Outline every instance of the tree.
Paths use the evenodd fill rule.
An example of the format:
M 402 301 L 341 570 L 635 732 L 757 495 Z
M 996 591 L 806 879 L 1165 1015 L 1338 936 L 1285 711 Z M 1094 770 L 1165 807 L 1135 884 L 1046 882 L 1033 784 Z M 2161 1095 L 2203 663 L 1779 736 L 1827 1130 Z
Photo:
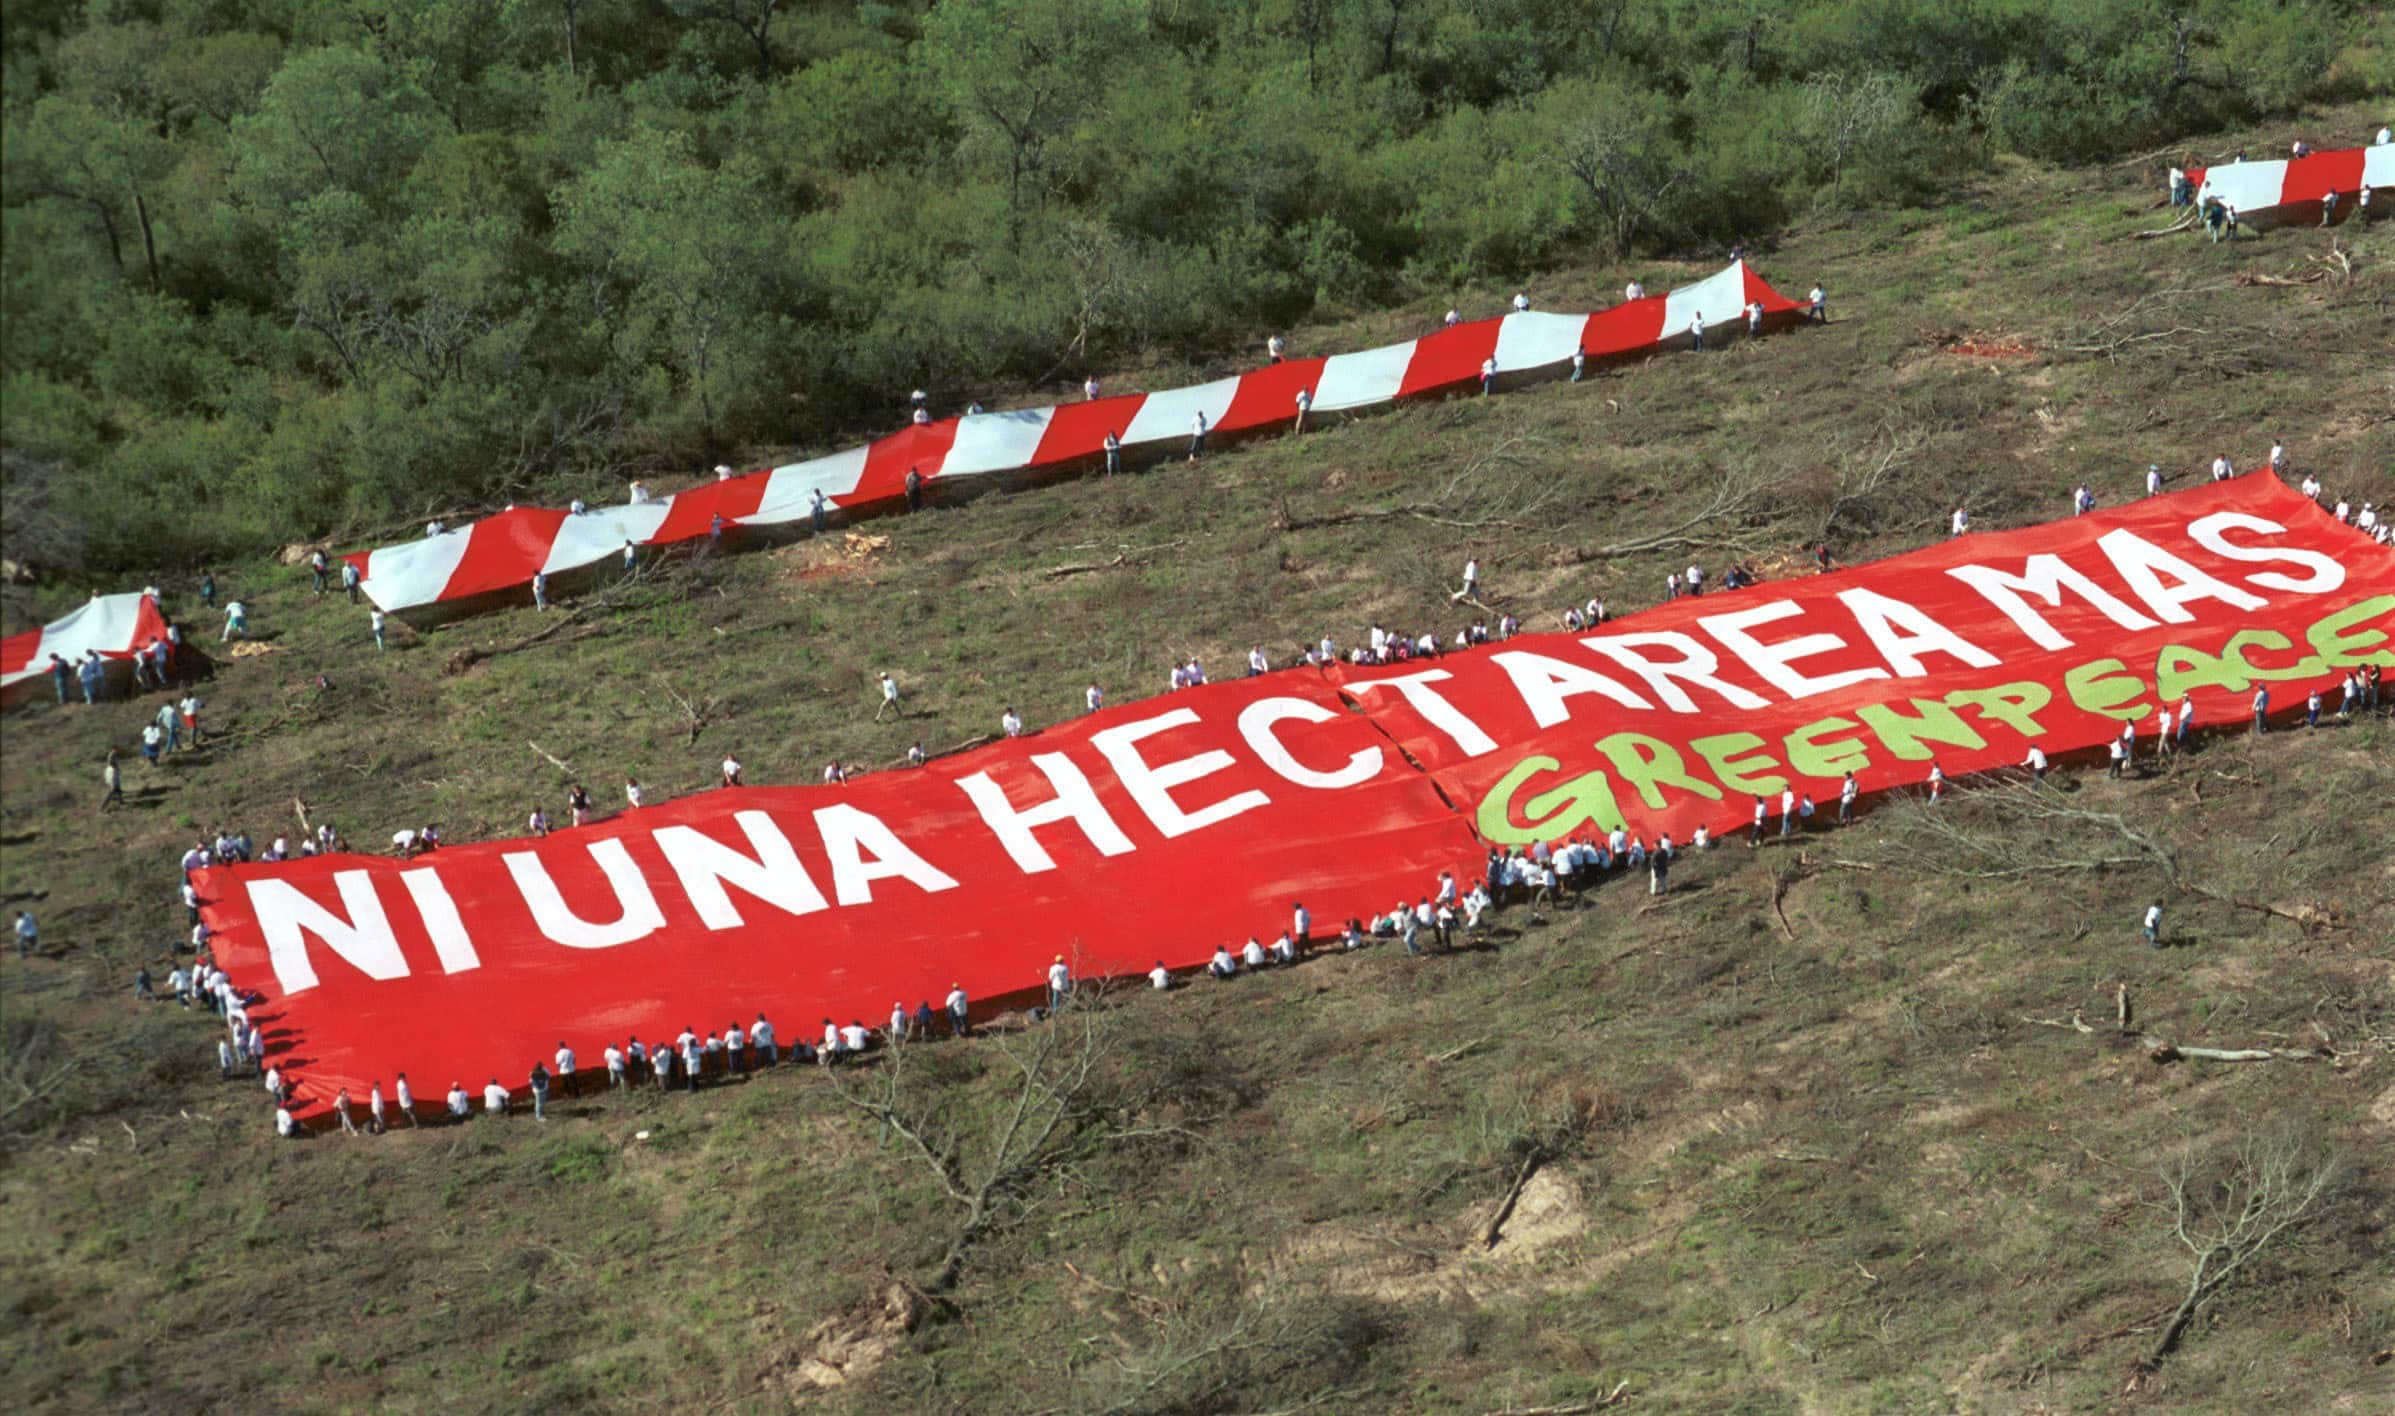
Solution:
M 986 1108 L 967 1078 L 934 1070 L 909 1044 L 898 1043 L 875 1069 L 835 1073 L 840 1099 L 902 1143 L 957 1212 L 957 1226 L 925 1287 L 937 1293 L 953 1287 L 972 1248 L 1035 1209 L 1041 1183 L 1056 1172 L 1103 1149 L 1153 1138 L 1193 1134 L 1185 1123 L 1141 1119 L 1151 1098 L 1120 1086 L 1115 1072 L 1123 1025 L 1119 1012 L 1085 989 L 1071 1007 L 1020 1034 L 994 1034 L 979 1045 L 999 1079 L 996 1103 Z
M 631 310 L 661 327 L 681 369 L 684 388 L 698 401 L 702 435 L 712 449 L 718 439 L 718 401 L 725 390 L 759 372 L 749 367 L 726 367 L 726 350 L 754 351 L 742 336 L 755 330 L 772 301 L 772 275 L 778 264 L 778 239 L 757 161 L 744 155 L 713 169 L 700 162 L 689 134 L 644 125 L 622 140 L 604 146 L 591 172 L 559 189 L 552 198 L 558 215 L 556 248 L 624 286 Z
M 1610 79 L 1591 83 L 1570 82 L 1556 86 L 1540 99 L 1539 113 L 1551 129 L 1552 160 L 1577 182 L 1584 203 L 1609 251 L 1617 255 L 1627 252 L 1655 213 L 1686 177 L 1670 134 L 1671 106 L 1663 96 Z
M 2209 1167 L 2198 1163 L 2191 1143 L 2161 1175 L 2174 1237 L 2190 1256 L 2188 1288 L 2145 1364 L 2151 1369 L 2174 1352 L 2200 1308 L 2253 1259 L 2320 1217 L 2331 1201 L 2341 1170 L 2339 1160 L 2287 1132 L 2245 1135 Z
M 1037 183 L 1048 171 L 1050 149 L 1105 92 L 1104 75 L 1134 49 L 1141 22 L 1133 0 L 1091 0 L 1082 4 L 1056 5 L 1044 0 L 944 0 L 926 20 L 925 43 L 931 67 L 961 115 L 1005 155 L 1011 240 L 1019 238 L 1026 183 Z
M 327 187 L 353 192 L 378 208 L 388 208 L 402 179 L 439 128 L 440 119 L 422 89 L 374 55 L 351 47 L 333 46 L 295 54 L 273 75 L 255 113 L 235 121 L 234 189 L 273 220 L 281 220 Z
M 1810 79 L 1806 85 L 1806 112 L 1808 132 L 1832 170 L 1832 197 L 1842 195 L 1844 177 L 1858 154 L 1885 140 L 1912 114 L 1913 96 L 1909 88 L 1889 74 L 1874 72 L 1857 74 L 1835 71 Z

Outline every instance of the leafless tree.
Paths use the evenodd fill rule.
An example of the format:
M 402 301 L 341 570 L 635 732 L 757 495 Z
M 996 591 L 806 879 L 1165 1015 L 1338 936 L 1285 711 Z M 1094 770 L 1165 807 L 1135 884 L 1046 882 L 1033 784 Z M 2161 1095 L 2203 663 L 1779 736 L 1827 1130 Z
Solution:
M 2144 1365 L 2156 1367 L 2178 1347 L 2199 1309 L 2252 1260 L 2316 1219 L 2327 1209 L 2342 1168 L 2338 1158 L 2290 1131 L 2245 1135 L 2212 1164 L 2198 1162 L 2192 1143 L 2183 1148 L 2177 1161 L 2160 1172 L 2165 1197 L 2156 1206 L 2169 1216 L 2174 1238 L 2191 1255 L 2187 1290 Z
M 875 1121 L 919 1162 L 957 1213 L 958 1223 L 925 1287 L 934 1293 L 952 1289 L 972 1248 L 1037 1208 L 1042 1182 L 1102 1150 L 1147 1139 L 1192 1136 L 1188 1122 L 1148 1117 L 1141 1095 L 1118 1084 L 1115 1067 L 1122 1017 L 1101 992 L 1085 987 L 1073 1006 L 1021 1033 L 991 1033 L 976 1045 L 973 1060 L 986 1062 L 1004 1081 L 1004 1099 L 996 1105 L 955 1066 L 933 1067 L 921 1055 L 920 1044 L 895 1043 L 873 1065 L 835 1072 L 835 1090 L 844 1104 Z

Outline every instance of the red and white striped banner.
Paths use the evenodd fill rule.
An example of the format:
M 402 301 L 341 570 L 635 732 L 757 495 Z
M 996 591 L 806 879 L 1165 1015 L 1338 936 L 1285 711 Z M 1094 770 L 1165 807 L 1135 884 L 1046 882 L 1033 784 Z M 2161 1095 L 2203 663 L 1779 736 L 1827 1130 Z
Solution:
M 1524 312 L 1451 326 L 1418 340 L 1327 358 L 1294 359 L 1198 386 L 1055 406 L 972 414 L 915 424 L 871 444 L 812 460 L 724 479 L 666 497 L 578 513 L 520 507 L 413 542 L 354 555 L 367 594 L 387 612 L 455 602 L 527 587 L 537 572 L 555 575 L 620 556 L 626 546 L 662 546 L 707 536 L 719 515 L 728 527 L 785 525 L 808 519 L 819 492 L 833 508 L 850 509 L 899 499 L 910 470 L 927 485 L 945 480 L 1097 463 L 1111 432 L 1128 451 L 1187 443 L 1202 417 L 1209 435 L 1226 437 L 1288 423 L 1303 391 L 1314 414 L 1359 410 L 1470 387 L 1493 359 L 1500 381 L 1567 367 L 1576 351 L 1596 360 L 1684 342 L 1693 327 L 1737 326 L 1760 303 L 1768 328 L 1801 320 L 1802 307 L 1773 290 L 1741 261 L 1693 285 L 1589 315 Z
M 2395 189 L 2395 143 L 2312 153 L 2296 159 L 2236 162 L 2207 169 L 2191 169 L 2187 175 L 2196 188 L 2198 205 L 2215 198 L 2236 212 L 2241 222 L 2299 219 L 2317 221 L 2325 198 L 2334 193 L 2339 200 L 2335 220 L 2345 220 L 2354 209 L 2354 199 L 2363 188 Z
M 83 606 L 49 625 L 0 639 L 0 698 L 10 702 L 50 670 L 53 654 L 72 667 L 93 651 L 109 659 L 129 659 L 135 652 L 166 636 L 167 625 L 153 598 L 143 592 L 94 597 Z

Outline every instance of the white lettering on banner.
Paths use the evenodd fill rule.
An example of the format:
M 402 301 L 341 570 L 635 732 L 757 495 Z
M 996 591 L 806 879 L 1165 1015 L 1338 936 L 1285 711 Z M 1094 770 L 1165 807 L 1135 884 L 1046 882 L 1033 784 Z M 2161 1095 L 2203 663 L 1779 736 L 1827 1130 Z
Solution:
M 1089 739 L 1110 764 L 1126 790 L 1163 836 L 1173 838 L 1269 804 L 1269 799 L 1263 791 L 1251 789 L 1187 813 L 1169 795 L 1172 788 L 1184 786 L 1232 766 L 1235 760 L 1225 751 L 1211 750 L 1177 761 L 1152 765 L 1141 758 L 1135 746 L 1141 739 L 1200 721 L 1194 710 L 1183 708 L 1145 719 L 1100 730 Z
M 1136 847 L 1108 813 L 1082 770 L 1061 752 L 1032 754 L 1028 762 L 1044 775 L 1054 795 L 1047 802 L 1018 809 L 988 771 L 974 773 L 955 782 L 1024 874 L 1044 873 L 1057 867 L 1054 859 L 1033 833 L 1039 827 L 1071 821 L 1103 856 L 1116 856 L 1131 852 Z
M 2018 575 L 1977 564 L 1948 568 L 1945 573 L 1969 586 L 2012 621 L 2032 642 L 2047 650 L 2071 649 L 2074 643 L 2025 602 L 2023 594 L 2035 595 L 2050 607 L 2059 608 L 2064 590 L 2077 595 L 2124 630 L 2154 629 L 2155 623 L 2052 553 L 2029 555 Z
M 1863 681 L 1890 676 L 1886 667 L 1873 666 L 1844 670 L 1821 677 L 1808 676 L 1793 667 L 1795 660 L 1829 654 L 1848 647 L 1844 640 L 1828 632 L 1801 635 L 1778 643 L 1766 643 L 1749 632 L 1749 628 L 1802 616 L 1804 612 L 1793 600 L 1781 600 L 1729 613 L 1700 616 L 1697 622 L 1749 667 L 1793 700 L 1818 695 Z
M 2308 594 L 2332 593 L 2346 580 L 2346 569 L 2331 556 L 2303 549 L 2241 546 L 2229 541 L 2225 533 L 2234 528 L 2272 535 L 2284 534 L 2287 528 L 2275 522 L 2243 513 L 2222 511 L 2199 518 L 2188 526 L 2188 535 L 2199 545 L 2225 559 L 2249 563 L 2281 561 L 2310 568 L 2312 575 L 2301 579 L 2271 571 L 2245 574 L 2247 582 L 2268 588 Z
M 2000 659 L 1966 640 L 1916 606 L 1862 587 L 1838 591 L 1838 599 L 1848 607 L 1858 625 L 1899 678 L 1926 677 L 1927 673 L 1920 656 L 1930 653 L 1944 654 L 1972 667 L 1985 668 L 2000 665 Z
M 871 881 L 888 878 L 905 879 L 930 894 L 956 888 L 958 882 L 933 866 L 904 844 L 880 818 L 853 806 L 840 804 L 817 809 L 813 814 L 832 872 L 835 900 L 843 906 L 872 902 Z
M 1753 709 L 1767 707 L 1767 701 L 1750 690 L 1718 678 L 1719 657 L 1691 636 L 1675 630 L 1583 638 L 1581 644 L 1609 657 L 1642 679 L 1670 711 L 1689 715 L 1700 711 L 1680 682 L 1707 689 L 1735 707 Z M 1642 647 L 1677 650 L 1678 660 L 1660 662 L 1639 651 Z
M 1368 782 L 1379 774 L 1384 759 L 1378 746 L 1359 749 L 1337 770 L 1325 772 L 1305 766 L 1294 757 L 1273 732 L 1274 724 L 1292 719 L 1313 723 L 1332 722 L 1343 715 L 1316 703 L 1288 696 L 1261 699 L 1242 709 L 1236 722 L 1240 733 L 1266 767 L 1295 784 L 1321 790 L 1336 790 Z
M 1568 698 L 1592 692 L 1628 708 L 1652 711 L 1653 705 L 1634 691 L 1591 668 L 1528 651 L 1507 650 L 1493 653 L 1490 658 L 1508 674 L 1514 689 L 1530 711 L 1535 724 L 1542 729 L 1569 720 Z
M 2097 542 L 2130 589 L 2165 622 L 2191 623 L 2196 616 L 2184 607 L 2187 601 L 2215 598 L 2238 609 L 2249 610 L 2266 606 L 2267 600 L 2207 575 L 2182 558 L 2122 528 L 2103 534 Z M 2166 587 L 2161 578 L 2167 573 L 2179 588 Z
M 828 903 L 806 871 L 791 843 L 773 819 L 764 811 L 746 810 L 732 814 L 754 853 L 748 856 L 690 826 L 668 826 L 655 831 L 654 839 L 707 928 L 717 930 L 741 927 L 746 921 L 729 897 L 728 884 L 787 914 L 798 916 L 826 909 Z
M 554 942 L 576 949 L 597 949 L 613 947 L 637 940 L 663 927 L 665 921 L 648 884 L 622 840 L 610 839 L 591 843 L 586 849 L 606 876 L 618 903 L 618 917 L 611 922 L 595 923 L 583 919 L 566 904 L 540 855 L 529 851 L 507 853 L 503 859 L 542 934 Z
M 399 877 L 415 905 L 445 973 L 454 974 L 478 968 L 481 962 L 456 906 L 435 869 L 425 868 L 403 872 Z
M 289 996 L 317 986 L 319 981 L 303 937 L 311 933 L 343 960 L 376 981 L 406 977 L 410 971 L 386 915 L 370 873 L 364 870 L 336 871 L 332 880 L 348 918 L 340 917 L 290 883 L 274 879 L 243 882 L 283 996 Z
M 1349 692 L 1358 694 L 1383 687 L 1397 689 L 1408 705 L 1430 725 L 1445 733 L 1467 757 L 1477 757 L 1496 750 L 1497 743 L 1469 717 L 1427 685 L 1454 677 L 1447 670 L 1432 669 L 1399 676 L 1345 684 Z

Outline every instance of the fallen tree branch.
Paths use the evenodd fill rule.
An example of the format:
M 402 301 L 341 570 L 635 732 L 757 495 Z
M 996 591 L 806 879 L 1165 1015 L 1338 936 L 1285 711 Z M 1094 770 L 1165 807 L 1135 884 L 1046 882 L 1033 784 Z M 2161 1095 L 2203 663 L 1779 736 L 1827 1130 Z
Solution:
M 537 743 L 528 740 L 528 747 L 567 777 L 572 779 L 576 774 L 569 764 L 550 754 Z
M 1509 1219 L 1528 1183 L 1547 1158 L 1543 1151 L 1534 1151 L 1524 1159 L 1512 1185 L 1482 1232 L 1481 1245 L 1484 1250 L 1493 1249 L 1499 1240 L 1504 1223 Z

